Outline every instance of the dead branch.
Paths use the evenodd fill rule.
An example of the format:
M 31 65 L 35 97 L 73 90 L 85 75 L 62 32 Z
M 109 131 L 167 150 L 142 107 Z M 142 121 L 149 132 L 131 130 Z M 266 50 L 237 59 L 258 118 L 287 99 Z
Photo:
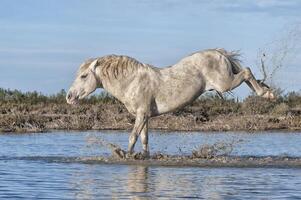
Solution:
M 265 53 L 263 53 L 261 59 L 261 68 L 263 75 L 262 83 L 263 82 L 265 82 L 267 77 L 266 69 L 265 66 L 265 62 L 264 64 L 265 60 L 264 61 L 265 57 Z
M 300 45 L 301 31 L 301 24 L 297 24 L 290 28 L 285 32 L 283 36 L 271 42 L 266 44 L 264 48 L 258 50 L 257 58 L 261 61 L 256 63 L 259 68 L 262 74 L 263 78 L 260 82 L 269 81 L 274 86 L 273 80 L 275 77 L 277 72 L 283 68 L 289 61 L 293 59 L 296 53 L 297 46 Z

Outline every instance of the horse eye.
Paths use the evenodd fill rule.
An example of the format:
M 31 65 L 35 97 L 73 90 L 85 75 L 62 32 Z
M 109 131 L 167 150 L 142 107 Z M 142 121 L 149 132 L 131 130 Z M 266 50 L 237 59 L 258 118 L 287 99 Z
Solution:
M 86 78 L 88 74 L 85 74 L 80 76 L 81 79 L 85 79 Z

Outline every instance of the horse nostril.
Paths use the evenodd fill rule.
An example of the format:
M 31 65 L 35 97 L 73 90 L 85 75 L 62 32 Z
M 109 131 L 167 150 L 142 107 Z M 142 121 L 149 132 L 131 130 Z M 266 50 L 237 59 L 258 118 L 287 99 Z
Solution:
M 72 96 L 70 92 L 67 96 L 67 99 L 71 99 L 71 95 Z

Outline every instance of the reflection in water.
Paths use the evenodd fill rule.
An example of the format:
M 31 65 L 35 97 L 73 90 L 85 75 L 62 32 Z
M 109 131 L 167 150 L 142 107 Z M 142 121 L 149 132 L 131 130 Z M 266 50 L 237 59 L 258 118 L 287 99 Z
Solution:
M 71 186 L 75 191 L 73 195 L 74 195 L 73 199 L 84 199 L 88 200 L 91 199 L 95 199 L 95 197 L 92 190 L 95 186 L 97 183 L 96 179 L 90 176 L 93 174 L 93 169 L 94 165 L 87 167 L 85 171 L 77 171 L 73 174 L 72 175 L 71 182 Z
M 103 169 L 97 165 L 87 165 L 86 170 L 82 170 L 78 171 L 72 175 L 71 184 L 74 190 L 73 199 L 92 199 L 107 198 L 114 199 L 127 198 L 141 200 L 145 200 L 163 197 L 168 198 L 200 198 L 223 199 L 223 194 L 227 189 L 223 182 L 223 178 L 210 173 L 210 171 L 200 169 L 196 171 L 189 168 L 168 168 L 139 166 L 111 166 L 107 165 L 108 168 L 116 167 L 119 171 L 112 170 L 110 174 L 108 174 L 107 169 Z M 181 173 L 175 173 L 180 169 Z M 228 188 L 228 193 L 231 193 Z
M 298 185 L 301 186 L 301 174 L 299 169 L 267 169 L 225 168 L 199 168 L 155 167 L 137 166 L 115 165 L 71 165 L 72 172 L 69 177 L 69 184 L 60 186 L 67 189 L 63 190 L 62 197 L 66 196 L 73 199 L 135 199 L 139 200 L 158 199 L 186 199 L 190 198 L 201 199 L 234 199 L 232 198 L 243 199 L 247 196 L 255 198 L 252 199 L 260 199 L 268 197 L 279 197 L 286 198 L 301 195 Z
M 154 167 L 119 165 L 111 165 L 60 163 L 47 163 L 38 161 L 22 160 L 17 161 L 11 160 L 4 162 L 0 160 L 0 199 L 7 199 L 13 195 L 21 198 L 33 199 L 36 197 L 44 198 L 67 199 L 186 199 L 191 198 L 202 199 L 244 199 L 247 197 L 252 197 L 252 199 L 283 199 L 300 197 L 301 174 L 300 169 L 288 168 L 281 169 L 273 168 L 201 168 L 179 167 Z
M 129 166 L 129 171 L 127 181 L 127 191 L 132 195 L 132 199 L 143 200 L 151 199 L 149 198 L 150 197 L 145 195 L 149 192 L 149 182 L 148 184 L 149 178 L 148 180 L 149 174 L 148 167 L 144 166 L 131 166 L 130 168 Z
M 301 195 L 301 168 L 212 168 L 145 166 L 121 165 L 111 165 L 92 163 L 71 162 L 64 161 L 75 158 L 84 158 L 92 156 L 108 155 L 111 151 L 97 147 L 85 149 L 85 133 L 76 134 L 64 133 L 42 133 L 44 134 L 21 135 L 0 135 L 0 199 L 16 198 L 34 199 L 38 198 L 59 199 L 186 199 L 190 198 L 201 199 L 298 199 Z M 259 134 L 241 134 L 247 142 L 234 150 L 233 155 L 239 155 L 244 156 L 249 155 L 258 156 L 281 155 L 296 156 L 301 157 L 301 133 L 261 133 Z M 168 145 L 166 152 L 170 154 L 178 154 L 176 147 L 182 144 L 183 133 L 175 133 L 173 134 L 153 134 L 151 138 L 158 138 L 157 142 L 153 142 L 153 148 L 157 150 L 173 141 L 173 145 Z M 183 153 L 191 152 L 193 147 L 204 143 L 205 134 L 194 133 L 186 136 L 191 141 Z M 123 133 L 117 134 L 101 134 L 106 140 L 126 146 L 128 139 L 128 135 Z M 227 137 L 230 133 L 210 133 L 210 144 Z M 229 135 L 239 136 L 238 132 Z
M 222 195 L 223 191 L 225 191 L 224 185 L 222 183 L 222 178 L 218 176 L 213 176 L 209 174 L 208 174 L 203 177 L 202 184 L 200 190 L 200 196 L 204 197 L 206 199 L 224 199 Z
M 127 170 L 114 171 L 114 169 L 112 173 L 108 174 L 107 170 L 101 170 L 98 165 L 87 165 L 86 170 L 77 171 L 72 175 L 71 182 L 71 186 L 74 191 L 73 198 L 76 199 L 97 199 L 102 198 L 119 199 L 122 197 L 141 200 L 152 199 L 147 195 L 149 192 L 149 184 L 148 175 L 149 177 L 148 167 L 142 166 L 128 166 L 130 167 L 123 166 Z M 106 180 L 109 174 L 111 180 Z M 118 168 L 121 166 L 116 166 L 114 167 Z

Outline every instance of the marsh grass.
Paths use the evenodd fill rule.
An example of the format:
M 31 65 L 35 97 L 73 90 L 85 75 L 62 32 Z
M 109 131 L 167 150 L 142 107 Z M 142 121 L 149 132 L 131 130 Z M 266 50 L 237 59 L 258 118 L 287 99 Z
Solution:
M 131 129 L 134 122 L 134 117 L 128 113 L 123 104 L 107 93 L 104 92 L 97 95 L 93 95 L 85 99 L 77 106 L 68 105 L 65 101 L 66 92 L 63 90 L 56 94 L 47 96 L 37 92 L 23 92 L 16 90 L 0 89 L 0 132 L 31 132 L 43 131 L 51 129 L 84 130 L 95 129 L 93 130 L 108 129 Z M 215 131 L 244 130 L 259 130 L 286 129 L 301 130 L 301 94 L 297 92 L 291 92 L 289 93 L 280 95 L 276 101 L 269 101 L 253 95 L 248 96 L 242 102 L 230 96 L 221 99 L 217 96 L 212 94 L 207 94 L 203 95 L 191 104 L 176 112 L 164 115 L 150 120 L 150 128 L 169 130 L 192 130 Z

